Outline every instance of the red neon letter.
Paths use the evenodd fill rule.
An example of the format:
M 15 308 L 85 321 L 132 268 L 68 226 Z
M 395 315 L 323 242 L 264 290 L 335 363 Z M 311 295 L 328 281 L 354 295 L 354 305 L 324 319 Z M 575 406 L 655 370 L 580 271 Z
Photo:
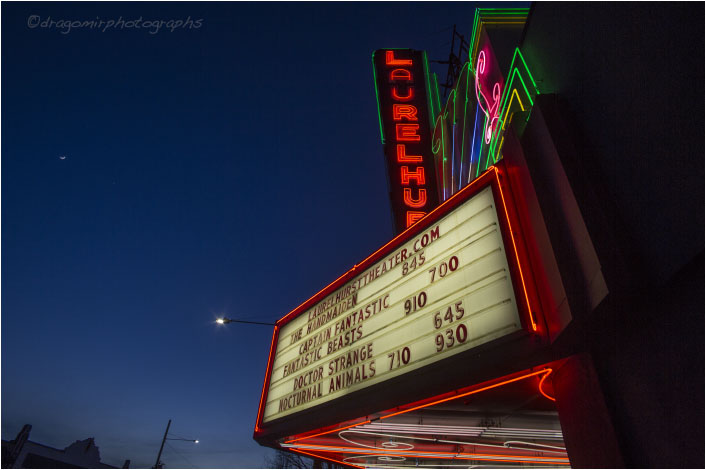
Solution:
M 392 90 L 392 95 L 393 99 L 400 101 L 408 101 L 414 98 L 414 90 L 411 86 L 407 87 L 407 95 L 405 96 L 400 96 L 397 92 L 397 87 L 393 85 Z
M 404 188 L 404 202 L 407 206 L 415 208 L 420 208 L 425 206 L 427 200 L 426 191 L 424 188 L 418 188 L 419 196 L 416 200 L 412 199 L 412 188 Z
M 412 75 L 410 71 L 409 70 L 401 69 L 395 69 L 391 71 L 390 76 L 390 80 L 399 80 L 412 81 Z
M 402 120 L 402 118 L 406 118 L 409 121 L 418 121 L 417 114 L 417 109 L 414 105 L 397 104 L 393 104 L 393 120 L 398 121 Z
M 396 124 L 396 137 L 397 141 L 407 141 L 411 142 L 420 141 L 421 137 L 417 133 L 419 126 L 418 124 Z
M 410 67 L 413 63 L 411 59 L 395 59 L 394 55 L 394 51 L 386 51 L 386 65 L 395 66 L 399 66 L 410 65 Z
M 411 211 L 407 211 L 406 216 L 406 226 L 409 227 L 425 216 L 426 214 L 425 212 Z
M 425 185 L 425 179 L 424 168 L 420 166 L 413 172 L 409 172 L 409 167 L 405 166 L 401 166 L 401 179 L 402 185 L 409 185 L 411 179 L 414 179 L 418 185 Z
M 397 161 L 400 163 L 405 163 L 422 162 L 423 160 L 422 156 L 416 155 L 406 155 L 406 149 L 404 144 L 397 144 Z

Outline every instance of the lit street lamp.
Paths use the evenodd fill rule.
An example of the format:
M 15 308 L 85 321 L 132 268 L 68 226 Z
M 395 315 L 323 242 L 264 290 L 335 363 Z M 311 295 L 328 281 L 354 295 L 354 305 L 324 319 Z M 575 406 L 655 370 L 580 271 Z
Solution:
M 239 320 L 235 320 L 227 318 L 223 317 L 225 318 L 218 318 L 215 323 L 221 324 L 236 323 L 257 324 L 262 325 L 272 326 L 276 325 L 273 323 L 261 322 L 251 321 Z
M 167 437 L 170 425 L 171 425 L 171 419 L 169 419 L 160 448 L 157 458 L 156 462 L 153 468 L 158 469 L 163 468 L 163 463 L 160 462 L 160 460 L 164 445 L 167 440 L 177 440 L 199 443 L 199 441 L 194 439 L 172 438 Z

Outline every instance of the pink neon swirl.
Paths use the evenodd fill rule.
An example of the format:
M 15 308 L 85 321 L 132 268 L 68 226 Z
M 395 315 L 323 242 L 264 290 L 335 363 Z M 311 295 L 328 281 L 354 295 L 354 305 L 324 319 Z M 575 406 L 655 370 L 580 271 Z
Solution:
M 501 96 L 501 88 L 500 83 L 496 82 L 493 86 L 492 93 L 492 104 L 487 109 L 483 107 L 482 100 L 486 105 L 491 102 L 481 90 L 479 82 L 479 77 L 485 73 L 486 58 L 484 51 L 480 51 L 478 58 L 475 77 L 475 87 L 479 105 L 486 117 L 486 125 L 484 131 L 485 143 L 489 144 L 491 140 L 493 132 L 497 124 L 499 117 L 497 113 Z M 481 95 L 484 99 L 481 100 Z

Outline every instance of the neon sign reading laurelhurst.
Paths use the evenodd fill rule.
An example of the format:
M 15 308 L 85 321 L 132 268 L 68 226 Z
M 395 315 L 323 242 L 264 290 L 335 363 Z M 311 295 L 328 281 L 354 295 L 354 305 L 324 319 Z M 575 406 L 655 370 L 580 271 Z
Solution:
M 426 58 L 423 52 L 408 50 L 379 50 L 373 55 L 381 128 L 381 134 L 385 150 L 390 188 L 390 193 L 395 221 L 395 227 L 398 233 L 417 222 L 438 204 L 438 200 L 431 151 L 431 124 L 428 94 L 429 86 L 426 68 Z

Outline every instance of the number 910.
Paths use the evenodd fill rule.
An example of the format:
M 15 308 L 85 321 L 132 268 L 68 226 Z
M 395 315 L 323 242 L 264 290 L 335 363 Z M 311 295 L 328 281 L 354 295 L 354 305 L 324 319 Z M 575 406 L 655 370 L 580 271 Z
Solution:
M 404 305 L 405 315 L 409 315 L 411 313 L 415 312 L 416 310 L 425 306 L 427 302 L 427 295 L 425 291 L 421 291 L 418 295 L 412 297 L 405 300 Z

